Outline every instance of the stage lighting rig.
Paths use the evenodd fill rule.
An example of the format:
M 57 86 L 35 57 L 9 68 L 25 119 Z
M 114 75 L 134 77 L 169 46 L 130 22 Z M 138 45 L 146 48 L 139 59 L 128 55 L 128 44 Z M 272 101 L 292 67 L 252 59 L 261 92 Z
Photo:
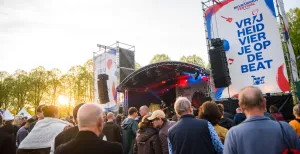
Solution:
M 135 85 L 139 82 L 134 78 L 132 78 L 132 84 Z
M 195 80 L 197 80 L 200 74 L 200 71 L 196 71 L 196 72 L 193 76 Z

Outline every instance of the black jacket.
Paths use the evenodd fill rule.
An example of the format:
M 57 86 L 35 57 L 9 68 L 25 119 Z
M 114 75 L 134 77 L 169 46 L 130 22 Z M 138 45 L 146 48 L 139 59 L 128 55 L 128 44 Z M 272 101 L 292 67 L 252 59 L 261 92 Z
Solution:
M 79 130 L 78 126 L 76 126 L 71 128 L 70 128 L 66 130 L 65 130 L 57 135 L 55 139 L 55 149 L 60 145 L 68 142 L 75 138 L 79 131 Z M 101 139 L 102 141 L 104 134 L 103 136 L 103 132 L 99 137 L 99 139 Z
M 15 142 L 12 137 L 12 135 L 5 132 L 0 131 L 0 154 L 15 154 L 16 152 L 16 147 Z
M 231 127 L 235 126 L 235 125 L 234 121 L 225 117 L 224 117 L 220 120 L 219 125 L 229 130 Z
M 138 132 L 139 135 L 136 138 L 136 140 L 134 146 L 134 150 L 133 154 L 162 154 L 162 151 L 159 138 L 158 135 L 158 131 L 154 129 L 149 128 L 147 129 L 144 130 L 146 131 Z
M 113 122 L 106 122 L 105 124 L 104 122 L 103 130 L 103 134 L 106 136 L 107 140 L 107 141 L 112 142 L 117 142 L 121 143 L 122 138 L 121 137 L 121 131 L 119 126 Z
M 93 132 L 89 131 L 80 131 L 76 137 L 71 141 L 62 145 L 61 145 L 55 150 L 55 154 L 122 154 L 123 150 L 121 144 L 104 141 L 99 139 Z

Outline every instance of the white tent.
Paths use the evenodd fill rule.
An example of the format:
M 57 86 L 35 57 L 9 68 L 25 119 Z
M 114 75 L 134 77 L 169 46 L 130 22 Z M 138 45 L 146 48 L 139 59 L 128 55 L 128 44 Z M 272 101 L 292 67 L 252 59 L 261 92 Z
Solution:
M 5 121 L 10 120 L 14 120 L 14 117 L 12 113 L 7 109 L 6 109 L 3 114 L 3 120 L 7 120 Z
M 27 110 L 23 107 L 18 114 L 19 115 L 23 115 L 23 116 L 28 118 L 29 120 L 32 116 L 26 111 Z

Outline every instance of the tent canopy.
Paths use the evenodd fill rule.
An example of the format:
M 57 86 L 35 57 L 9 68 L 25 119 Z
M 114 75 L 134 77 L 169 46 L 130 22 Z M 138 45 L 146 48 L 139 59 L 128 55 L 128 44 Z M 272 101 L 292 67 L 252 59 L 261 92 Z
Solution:
M 7 120 L 5 121 L 10 120 L 14 120 L 14 117 L 12 113 L 7 109 L 6 109 L 3 114 L 3 120 Z
M 29 120 L 32 116 L 28 113 L 24 107 L 23 107 L 18 114 L 19 115 L 23 115 L 24 117 L 28 117 Z

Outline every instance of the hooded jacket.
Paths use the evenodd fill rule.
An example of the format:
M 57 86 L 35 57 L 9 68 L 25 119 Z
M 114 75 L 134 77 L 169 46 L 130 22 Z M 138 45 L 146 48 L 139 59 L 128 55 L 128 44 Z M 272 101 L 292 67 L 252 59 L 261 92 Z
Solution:
M 146 128 L 145 131 L 139 132 L 134 145 L 134 150 L 133 154 L 162 154 L 162 151 L 158 134 L 158 131 L 154 129 L 150 128 Z
M 130 118 L 126 118 L 123 122 L 121 126 L 122 137 L 122 141 L 123 145 L 124 154 L 132 154 L 133 152 L 133 145 L 135 142 L 136 133 L 138 129 L 138 123 L 134 120 Z

